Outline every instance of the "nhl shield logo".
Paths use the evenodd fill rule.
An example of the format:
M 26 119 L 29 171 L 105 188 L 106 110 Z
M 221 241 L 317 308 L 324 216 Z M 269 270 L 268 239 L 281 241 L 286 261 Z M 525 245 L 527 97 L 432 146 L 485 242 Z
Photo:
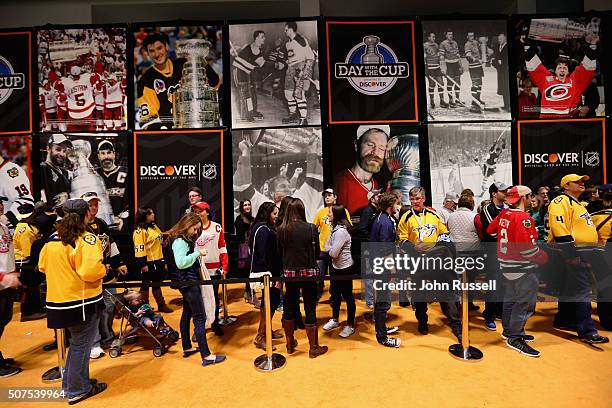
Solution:
M 587 152 L 585 155 L 585 162 L 588 166 L 595 167 L 599 165 L 600 161 L 599 152 Z
M 202 177 L 205 179 L 212 180 L 216 178 L 217 176 L 217 169 L 215 164 L 204 164 L 202 167 Z

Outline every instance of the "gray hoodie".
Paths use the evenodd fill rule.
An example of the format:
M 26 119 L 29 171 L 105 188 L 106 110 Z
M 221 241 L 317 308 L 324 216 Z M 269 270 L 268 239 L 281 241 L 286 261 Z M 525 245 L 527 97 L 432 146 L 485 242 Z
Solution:
M 332 230 L 325 245 L 325 249 L 332 259 L 332 264 L 335 269 L 345 269 L 353 265 L 354 262 L 351 255 L 351 236 L 345 227 L 341 225 L 337 225 Z

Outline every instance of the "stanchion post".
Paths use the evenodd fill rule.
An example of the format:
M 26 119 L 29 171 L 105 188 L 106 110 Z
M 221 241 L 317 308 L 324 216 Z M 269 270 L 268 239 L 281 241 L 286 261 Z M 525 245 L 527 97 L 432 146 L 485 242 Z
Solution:
M 278 353 L 273 353 L 271 313 L 270 294 L 270 275 L 264 275 L 264 300 L 265 308 L 266 330 L 266 353 L 257 357 L 254 362 L 255 370 L 263 372 L 269 372 L 277 370 L 283 367 L 286 363 L 286 358 L 282 355 Z
M 67 354 L 66 350 L 65 337 L 65 329 L 55 329 L 56 338 L 57 344 L 57 350 L 58 366 L 52 368 L 48 370 L 43 374 L 41 379 L 43 383 L 53 383 L 62 381 L 65 365 Z
M 467 272 L 462 273 L 462 284 L 463 282 L 461 305 L 462 303 L 462 337 L 461 344 L 454 344 L 449 347 L 449 353 L 458 360 L 471 362 L 480 361 L 483 357 L 483 353 L 478 349 L 470 345 L 469 337 L 468 294 L 466 289 L 467 285 Z
M 222 326 L 227 326 L 232 324 L 236 322 L 238 319 L 236 316 L 228 315 L 227 306 L 227 297 L 226 284 L 222 282 L 222 293 L 223 311 L 223 315 L 219 320 L 219 324 Z

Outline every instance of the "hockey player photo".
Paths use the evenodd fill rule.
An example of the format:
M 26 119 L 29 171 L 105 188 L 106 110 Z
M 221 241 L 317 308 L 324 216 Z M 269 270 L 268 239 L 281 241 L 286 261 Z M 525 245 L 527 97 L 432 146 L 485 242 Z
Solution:
M 30 180 L 29 147 L 31 143 L 30 137 L 24 136 L 0 136 L 0 201 L 2 205 L 2 213 L 0 213 L 0 223 L 7 224 L 12 231 L 17 224 L 18 208 L 22 205 L 27 204 L 34 205 Z
M 130 213 L 129 188 L 131 184 L 127 167 L 127 138 L 125 134 L 111 133 L 57 133 L 50 135 L 38 135 L 41 148 L 40 171 L 37 178 L 42 201 L 48 202 L 51 208 L 55 208 L 63 204 L 67 199 L 80 197 L 87 192 L 96 192 L 100 200 L 98 216 L 106 222 L 110 228 L 119 231 L 125 230 Z
M 178 128 L 207 128 L 223 126 L 220 108 L 223 94 L 222 89 L 223 62 L 222 31 L 220 25 L 196 26 L 138 27 L 134 33 L 135 88 L 136 92 L 135 111 L 136 129 L 156 130 Z
M 603 79 L 601 63 L 603 54 L 600 41 L 602 31 L 601 18 L 596 16 L 591 17 L 519 19 L 514 22 L 514 48 L 517 54 L 514 60 L 517 64 L 511 71 L 518 82 L 519 102 L 519 118 L 525 119 L 534 118 L 587 118 L 605 115 L 605 105 Z M 531 87 L 531 92 L 536 96 L 536 105 L 525 110 L 526 87 Z
M 508 76 L 508 60 L 507 25 L 505 20 L 445 20 L 443 21 L 423 21 L 423 47 L 425 66 L 425 82 L 427 93 L 427 111 L 428 121 L 507 120 L 511 119 L 510 94 Z
M 377 190 L 398 192 L 401 196 L 403 205 L 409 203 L 408 191 L 413 187 L 420 185 L 420 162 L 418 134 L 413 126 L 396 126 L 373 124 L 369 125 L 334 126 L 330 129 L 332 144 L 332 160 L 333 187 L 337 195 L 338 203 L 344 205 L 352 217 L 359 217 L 364 208 L 368 206 L 369 200 L 368 193 Z
M 82 28 L 44 29 L 38 31 L 38 65 L 40 130 L 44 132 L 59 132 L 121 130 L 127 129 L 126 102 L 126 29 L 121 27 Z
M 229 25 L 229 38 L 231 61 L 231 88 L 232 128 L 239 129 L 278 126 L 292 126 L 321 125 L 317 22 L 313 21 L 289 21 L 285 22 Z
M 262 203 L 268 201 L 275 202 L 279 207 L 283 198 L 287 196 L 299 198 L 304 202 L 307 220 L 312 222 L 317 210 L 324 204 L 321 193 L 324 189 L 323 180 L 322 147 L 321 129 L 315 127 L 293 128 L 250 130 L 245 130 L 232 132 L 234 206 L 236 210 L 234 216 L 238 215 L 238 201 L 250 200 L 255 214 Z
M 475 124 L 432 124 L 428 126 L 430 172 L 431 176 L 432 203 L 434 208 L 441 208 L 447 194 L 458 195 L 465 189 L 471 189 L 474 193 L 476 207 L 482 200 L 489 199 L 489 186 L 495 182 L 501 182 L 508 185 L 512 185 L 511 127 L 509 123 L 491 122 Z

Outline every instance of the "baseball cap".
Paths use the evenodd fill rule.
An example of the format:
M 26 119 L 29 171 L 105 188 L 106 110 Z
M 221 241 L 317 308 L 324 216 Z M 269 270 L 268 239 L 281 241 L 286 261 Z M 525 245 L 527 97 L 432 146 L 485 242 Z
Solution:
M 96 198 L 99 202 L 101 200 L 96 192 L 85 192 L 81 197 L 81 199 L 88 203 L 92 200 Z
M 97 149 L 97 151 L 103 150 L 107 150 L 114 151 L 114 146 L 112 142 L 108 140 L 103 140 L 98 144 Z
M 66 144 L 70 147 L 72 147 L 72 143 L 65 135 L 61 134 L 53 134 L 49 137 L 48 142 L 49 146 L 53 144 L 62 144 L 62 143 Z
M 19 206 L 18 205 L 16 217 L 18 220 L 22 220 L 28 217 L 32 214 L 34 210 L 34 206 L 30 203 L 26 203 Z
M 203 201 L 201 201 L 192 205 L 191 208 L 194 209 L 206 210 L 210 211 L 210 207 L 208 203 Z
M 445 196 L 445 201 L 449 200 L 454 202 L 457 203 L 459 198 L 458 194 L 454 192 L 447 192 Z
M 512 187 L 507 191 L 506 198 L 507 203 L 512 205 L 518 202 L 523 197 L 528 195 L 532 193 L 531 189 L 529 187 L 521 185 L 517 185 Z
M 586 181 L 590 179 L 591 178 L 587 175 L 568 174 L 561 179 L 560 186 L 562 187 L 566 185 L 568 183 L 583 180 L 581 181 Z
M 329 188 L 325 189 L 322 193 L 322 195 L 324 198 L 326 194 L 329 194 L 336 195 L 335 191 L 332 188 Z
M 384 133 L 389 137 L 390 133 L 390 126 L 388 125 L 362 125 L 358 127 L 356 135 L 358 141 L 366 132 L 367 132 L 373 129 L 379 130 L 380 131 Z
M 84 216 L 88 212 L 89 208 L 88 204 L 85 200 L 81 199 L 68 199 L 63 204 L 62 208 L 65 214 L 74 213 Z
M 375 189 L 377 190 L 372 190 L 367 193 L 367 197 L 369 201 L 370 200 L 375 196 L 381 194 L 382 190 L 380 189 Z
M 509 186 L 502 182 L 495 182 L 489 186 L 489 194 L 491 194 L 495 193 L 499 191 L 507 190 L 510 186 Z

